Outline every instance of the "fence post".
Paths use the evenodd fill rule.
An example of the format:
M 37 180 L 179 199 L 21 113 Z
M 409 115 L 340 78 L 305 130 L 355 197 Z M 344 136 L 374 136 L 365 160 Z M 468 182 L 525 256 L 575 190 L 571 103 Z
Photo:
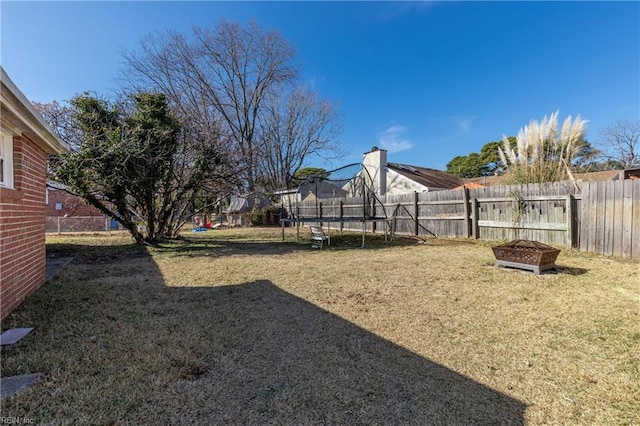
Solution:
M 419 224 L 418 215 L 419 211 L 418 198 L 418 192 L 414 190 L 414 203 L 413 207 L 414 215 L 414 235 L 417 236 L 419 235 Z
M 472 218 L 472 235 L 474 239 L 479 239 L 478 213 L 479 204 L 477 198 L 474 198 L 470 201 L 472 201 L 472 212 L 471 210 Z
M 108 217 L 105 217 L 105 231 L 107 235 L 110 235 L 110 221 Z
M 60 221 L 60 216 L 58 216 L 57 219 L 57 234 L 59 235 L 61 234 Z
M 340 204 L 339 210 L 340 218 L 340 223 L 339 228 L 340 226 L 340 232 L 344 231 L 343 230 L 343 223 L 344 207 L 344 203 L 341 199 Z
M 375 196 L 372 201 L 372 207 L 371 216 L 375 218 L 376 216 L 377 218 L 376 209 L 376 201 Z M 377 224 L 374 220 L 372 223 L 372 233 L 375 233 L 377 228 L 376 224 Z
M 569 248 L 573 248 L 574 233 L 574 229 L 573 224 L 574 220 L 573 215 L 574 215 L 573 202 L 573 198 L 571 194 L 567 194 L 565 199 L 566 207 L 566 225 L 567 245 Z
M 463 209 L 464 219 L 465 237 L 468 238 L 471 236 L 471 226 L 469 206 L 469 191 L 467 187 L 463 187 Z
M 296 241 L 299 242 L 300 238 L 300 210 L 299 203 L 300 202 L 296 201 L 296 216 L 295 220 L 296 224 Z

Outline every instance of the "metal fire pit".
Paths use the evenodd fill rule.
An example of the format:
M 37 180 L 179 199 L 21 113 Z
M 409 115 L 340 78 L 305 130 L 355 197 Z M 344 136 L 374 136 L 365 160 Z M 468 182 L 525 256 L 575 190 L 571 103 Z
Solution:
M 499 246 L 492 247 L 493 252 L 496 259 L 496 266 L 503 266 L 533 271 L 537 276 L 543 271 L 555 268 L 555 262 L 560 250 L 544 244 L 535 241 L 525 240 L 515 240 Z

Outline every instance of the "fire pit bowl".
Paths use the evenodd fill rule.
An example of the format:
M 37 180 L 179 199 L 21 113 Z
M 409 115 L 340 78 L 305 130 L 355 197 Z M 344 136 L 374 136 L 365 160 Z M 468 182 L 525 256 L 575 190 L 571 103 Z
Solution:
M 526 240 L 514 240 L 510 242 L 499 246 L 492 247 L 493 252 L 496 259 L 496 266 L 502 266 L 530 270 L 538 275 L 543 271 L 555 268 L 555 262 L 560 250 L 536 241 Z

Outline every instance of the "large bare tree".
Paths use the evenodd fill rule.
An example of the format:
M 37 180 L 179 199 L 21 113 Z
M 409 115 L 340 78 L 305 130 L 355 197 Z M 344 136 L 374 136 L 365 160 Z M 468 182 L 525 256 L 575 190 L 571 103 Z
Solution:
M 284 125 L 287 99 L 301 99 L 296 86 L 300 67 L 295 63 L 295 50 L 278 31 L 263 31 L 254 21 L 247 26 L 225 21 L 212 28 L 194 28 L 189 36 L 173 32 L 159 33 L 143 38 L 137 50 L 124 53 L 123 81 L 136 89 L 153 89 L 166 93 L 181 121 L 191 123 L 203 134 L 216 125 L 226 136 L 226 151 L 237 166 L 237 175 L 241 177 L 246 191 L 271 190 L 273 185 L 287 183 L 277 175 L 292 174 L 309 155 L 336 151 L 333 137 L 336 133 L 332 120 L 338 116 L 335 107 L 308 95 L 299 108 L 290 108 L 289 112 L 308 115 L 294 118 L 301 125 L 308 124 L 312 126 L 301 133 L 332 135 L 332 138 L 316 138 L 313 149 L 302 149 L 294 154 L 299 161 L 291 161 L 289 166 L 295 168 L 281 174 L 280 168 L 270 168 L 281 156 L 291 157 L 291 153 L 285 154 L 279 153 L 272 131 Z M 318 115 L 324 115 L 325 121 L 314 119 Z M 283 121 L 274 125 L 273 119 Z M 320 123 L 324 128 L 316 128 Z
M 602 129 L 600 133 L 601 138 L 600 147 L 608 161 L 623 169 L 640 165 L 640 120 L 631 121 L 629 120 L 621 120 L 616 123 Z
M 72 150 L 77 150 L 83 142 L 83 134 L 80 128 L 74 125 L 73 120 L 74 114 L 74 110 L 72 106 L 64 102 L 54 101 L 47 103 L 33 103 L 34 108 L 38 111 L 59 137 L 68 144 L 69 144 Z
M 318 99 L 317 94 L 302 87 L 296 87 L 286 97 L 280 95 L 271 99 L 260 121 L 260 132 L 263 150 L 261 169 L 264 173 L 263 177 L 265 187 L 288 187 L 294 178 L 294 173 L 301 169 L 309 157 L 315 155 L 329 160 L 339 158 L 343 155 L 342 150 L 337 138 L 342 130 L 342 121 L 338 114 L 336 106 L 330 101 Z

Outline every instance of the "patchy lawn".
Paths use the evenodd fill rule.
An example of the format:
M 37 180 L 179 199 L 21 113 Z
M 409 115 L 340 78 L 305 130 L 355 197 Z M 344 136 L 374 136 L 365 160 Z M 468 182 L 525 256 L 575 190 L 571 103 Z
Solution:
M 186 423 L 361 424 L 640 424 L 640 264 L 563 249 L 556 263 L 563 271 L 542 276 L 494 267 L 490 244 L 476 241 L 429 239 L 425 244 L 401 238 L 388 245 L 368 238 L 367 249 L 358 249 L 360 235 L 331 237 L 336 250 L 316 250 L 295 242 L 294 230 L 287 229 L 287 243 L 280 242 L 280 229 L 232 229 L 185 235 L 185 241 L 154 248 L 136 247 L 127 236 L 48 237 L 48 251 L 76 258 L 59 277 L 36 292 L 2 323 L 2 328 L 36 325 L 37 329 L 16 346 L 2 347 L 2 376 L 43 371 L 45 377 L 27 391 L 1 402 L 2 416 L 34 419 L 35 423 L 146 424 Z

